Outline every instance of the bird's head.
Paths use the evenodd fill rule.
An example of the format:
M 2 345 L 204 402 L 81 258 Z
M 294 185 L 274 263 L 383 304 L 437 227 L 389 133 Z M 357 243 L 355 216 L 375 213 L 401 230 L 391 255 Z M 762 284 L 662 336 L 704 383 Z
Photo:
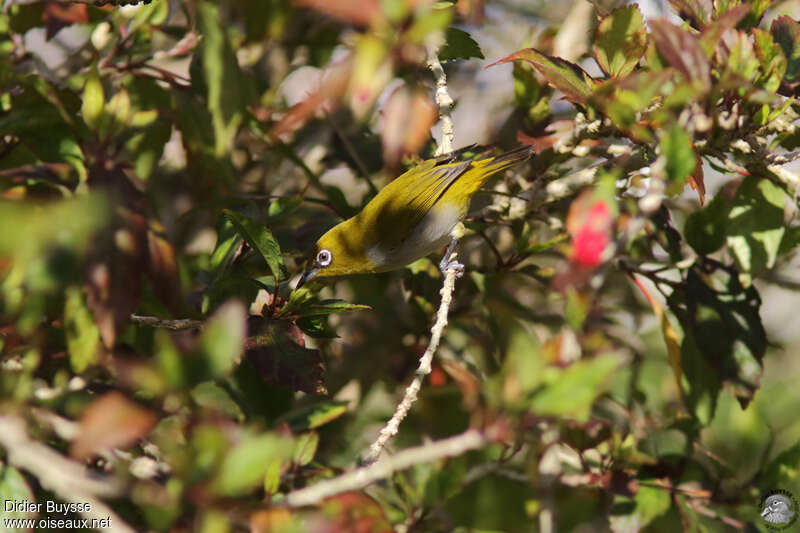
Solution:
M 375 272 L 375 268 L 368 258 L 365 249 L 365 235 L 363 229 L 353 218 L 332 228 L 317 241 L 313 255 L 309 259 L 305 270 L 298 282 L 296 288 L 299 288 L 313 278 L 317 278 Z

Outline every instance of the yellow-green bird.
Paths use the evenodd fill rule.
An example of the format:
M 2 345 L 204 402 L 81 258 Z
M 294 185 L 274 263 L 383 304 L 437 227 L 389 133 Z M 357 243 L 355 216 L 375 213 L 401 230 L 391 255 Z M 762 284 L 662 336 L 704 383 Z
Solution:
M 383 272 L 400 268 L 443 247 L 449 240 L 454 246 L 457 229 L 467 213 L 471 197 L 490 177 L 527 159 L 531 153 L 530 147 L 522 147 L 496 157 L 487 157 L 474 160 L 454 161 L 454 157 L 443 157 L 424 161 L 389 183 L 355 216 L 333 227 L 318 240 L 311 267 L 304 272 L 297 284 L 298 288 L 314 277 Z M 463 271 L 463 266 L 456 263 L 449 265 L 451 246 L 439 266 L 443 272 L 450 267 Z

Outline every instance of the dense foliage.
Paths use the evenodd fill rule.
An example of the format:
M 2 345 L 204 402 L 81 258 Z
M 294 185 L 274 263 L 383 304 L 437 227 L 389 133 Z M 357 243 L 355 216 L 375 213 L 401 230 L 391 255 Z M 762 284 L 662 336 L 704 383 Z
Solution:
M 666 18 L 645 18 L 639 5 L 602 0 L 553 3 L 399 0 L 154 1 L 137 5 L 5 1 L 0 18 L 0 493 L 3 500 L 72 503 L 66 513 L 6 507 L 1 518 L 94 519 L 119 531 L 553 531 L 718 531 L 765 527 L 758 507 L 765 492 L 782 488 L 800 497 L 800 406 L 797 321 L 798 168 L 792 165 L 800 145 L 800 13 L 794 1 L 670 0 Z M 310 507 L 291 508 L 291 493 L 352 469 L 393 412 L 428 342 L 442 283 L 437 257 L 422 259 L 400 271 L 291 288 L 317 238 L 337 221 L 354 214 L 391 178 L 434 152 L 439 109 L 428 57 L 437 52 L 451 80 L 457 144 L 532 145 L 535 157 L 495 180 L 474 201 L 459 256 L 467 272 L 456 284 L 447 326 L 430 375 L 386 456 L 411 447 L 420 459 Z M 503 54 L 490 57 L 481 46 L 513 24 L 528 28 Z M 488 124 L 480 136 L 460 135 L 472 120 Z M 452 437 L 455 447 L 437 457 L 432 442 Z

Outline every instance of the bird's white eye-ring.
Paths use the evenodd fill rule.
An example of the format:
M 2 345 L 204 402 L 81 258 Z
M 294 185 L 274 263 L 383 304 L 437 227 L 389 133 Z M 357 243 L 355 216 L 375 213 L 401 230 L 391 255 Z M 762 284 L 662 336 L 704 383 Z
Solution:
M 321 249 L 317 255 L 316 260 L 319 266 L 323 267 L 327 267 L 331 263 L 332 259 L 332 255 L 330 251 L 326 249 Z

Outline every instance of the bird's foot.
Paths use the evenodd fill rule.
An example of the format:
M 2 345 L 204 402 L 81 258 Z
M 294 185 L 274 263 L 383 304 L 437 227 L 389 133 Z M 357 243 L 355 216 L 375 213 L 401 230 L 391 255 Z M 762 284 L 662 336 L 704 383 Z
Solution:
M 465 266 L 461 263 L 456 260 L 448 260 L 450 256 L 445 256 L 439 264 L 439 268 L 443 276 L 447 275 L 448 270 L 454 270 L 456 278 L 462 277 L 465 271 Z

